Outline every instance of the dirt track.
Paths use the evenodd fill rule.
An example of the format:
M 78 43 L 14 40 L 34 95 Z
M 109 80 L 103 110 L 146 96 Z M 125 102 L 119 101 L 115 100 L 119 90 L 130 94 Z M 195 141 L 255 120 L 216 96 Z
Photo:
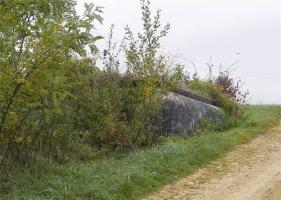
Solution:
M 143 199 L 144 200 L 174 199 L 181 200 L 281 200 L 281 123 L 280 126 L 261 135 L 249 143 L 241 146 L 231 152 L 224 158 L 212 163 L 207 167 L 199 170 L 195 173 L 187 177 L 181 179 L 169 185 L 165 186 L 162 190 Z

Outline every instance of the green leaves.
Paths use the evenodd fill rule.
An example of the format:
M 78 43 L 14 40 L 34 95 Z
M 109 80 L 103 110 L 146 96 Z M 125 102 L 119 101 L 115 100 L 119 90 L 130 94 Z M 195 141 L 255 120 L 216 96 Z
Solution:
M 44 118 L 48 117 L 48 122 L 54 122 L 58 115 L 64 114 L 63 106 L 66 99 L 72 96 L 70 89 L 71 84 L 66 76 L 68 75 L 71 68 L 76 67 L 73 63 L 77 56 L 81 59 L 85 59 L 90 55 L 94 55 L 97 51 L 95 44 L 97 40 L 102 39 L 102 37 L 93 34 L 94 26 L 95 22 L 102 23 L 102 12 L 101 7 L 94 6 L 93 4 L 86 5 L 84 16 L 77 16 L 75 9 L 76 2 L 72 0 L 12 0 L 14 1 L 4 0 L 0 2 L 0 96 L 0 131 L 10 142 L 16 137 L 31 137 L 34 145 L 44 137 L 39 137 L 39 135 L 49 134 L 56 127 L 58 122 L 53 124 L 42 130 Z M 29 148 L 24 144 L 18 148 Z M 35 124 L 36 126 L 30 128 L 31 124 Z M 10 147 L 5 150 L 10 153 Z M 92 51 L 89 55 L 89 47 Z M 49 135 L 49 139 L 53 136 Z
M 162 104 L 162 97 L 167 89 L 161 78 L 165 72 L 165 57 L 159 54 L 160 40 L 168 33 L 169 25 L 162 27 L 160 21 L 160 10 L 153 16 L 150 10 L 150 1 L 142 0 L 143 32 L 135 36 L 131 30 L 127 27 L 124 42 L 122 42 L 118 51 L 116 43 L 112 43 L 113 27 L 111 28 L 107 50 L 100 56 L 96 43 L 104 37 L 94 34 L 96 23 L 102 23 L 102 8 L 93 4 L 85 4 L 85 13 L 81 16 L 77 15 L 74 0 L 14 0 L 12 1 L 0 1 L 0 132 L 6 140 L 0 146 L 7 147 L 0 157 L 3 157 L 2 164 L 5 160 L 16 161 L 18 157 L 24 160 L 32 158 L 32 153 L 44 156 L 62 160 L 69 151 L 73 149 L 79 152 L 78 146 L 104 147 L 114 149 L 130 149 L 135 145 L 146 145 L 156 141 L 158 132 L 156 125 L 157 118 Z M 119 69 L 120 63 L 117 56 L 123 49 L 125 54 L 127 74 L 123 74 Z M 96 64 L 96 59 L 99 55 L 102 59 L 102 71 Z M 14 138 L 19 138 L 20 142 L 14 143 Z
M 160 16 L 160 10 L 157 10 L 156 15 L 153 17 L 150 8 L 150 0 L 141 0 L 142 15 L 143 25 L 143 32 L 137 34 L 137 38 L 136 40 L 133 34 L 129 27 L 126 27 L 126 32 L 125 37 L 126 45 L 125 49 L 127 58 L 127 63 L 130 71 L 144 77 L 149 76 L 158 75 L 163 72 L 163 61 L 161 56 L 157 55 L 159 51 L 160 45 L 160 39 L 166 36 L 170 27 L 169 23 L 161 29 Z
M 157 10 L 156 15 L 153 17 L 150 7 L 150 0 L 141 0 L 141 4 L 143 25 L 143 31 L 135 36 L 128 26 L 125 28 L 125 49 L 127 69 L 127 77 L 129 81 L 136 83 L 134 87 L 128 89 L 127 95 L 126 99 L 129 112 L 129 121 L 131 122 L 131 126 L 135 126 L 132 124 L 139 124 L 135 131 L 141 133 L 136 135 L 136 140 L 144 140 L 140 143 L 148 144 L 155 140 L 158 134 L 156 124 L 157 119 L 162 103 L 162 98 L 167 90 L 167 86 L 162 82 L 162 78 L 165 73 L 165 57 L 159 54 L 160 44 L 161 38 L 165 37 L 171 25 L 168 24 L 162 28 L 160 21 L 160 10 Z

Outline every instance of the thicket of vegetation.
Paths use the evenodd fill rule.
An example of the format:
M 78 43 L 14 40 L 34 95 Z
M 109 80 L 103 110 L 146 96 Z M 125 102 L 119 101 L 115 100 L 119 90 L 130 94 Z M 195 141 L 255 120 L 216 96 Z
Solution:
M 138 199 L 142 196 L 158 190 L 161 187 L 204 166 L 213 160 L 222 157 L 229 151 L 238 145 L 249 141 L 259 134 L 280 123 L 281 113 L 281 106 L 243 106 L 242 109 L 245 116 L 236 122 L 236 127 L 229 130 L 217 131 L 210 129 L 201 130 L 199 134 L 193 136 L 188 139 L 177 137 L 171 137 L 161 138 L 161 145 L 138 149 L 129 154 L 123 153 L 114 153 L 106 157 L 101 157 L 90 161 L 80 162 L 73 162 L 61 164 L 52 163 L 39 169 L 34 165 L 31 169 L 21 168 L 14 171 L 10 176 L 2 187 L 2 194 L 0 191 L 0 199 L 26 199 L 30 200 L 47 199 L 86 199 L 109 200 Z
M 163 95 L 174 88 L 183 86 L 199 90 L 206 90 L 220 107 L 230 114 L 237 114 L 237 103 L 244 101 L 244 96 L 240 92 L 240 87 L 228 74 L 222 73 L 212 80 L 204 81 L 197 79 L 187 79 L 178 65 L 174 70 L 168 72 L 166 65 L 168 59 L 159 53 L 160 41 L 168 32 L 170 25 L 162 26 L 160 22 L 160 10 L 153 15 L 150 9 L 148 0 L 141 0 L 142 9 L 143 31 L 135 35 L 128 26 L 119 51 L 112 40 L 113 28 L 110 33 L 107 50 L 101 51 L 97 49 L 96 42 L 104 37 L 95 34 L 95 23 L 102 23 L 102 8 L 91 4 L 85 5 L 85 13 L 81 16 L 77 15 L 74 0 L 38 1 L 28 0 L 0 1 L 0 166 L 2 170 L 6 168 L 25 164 L 32 161 L 41 162 L 48 160 L 55 160 L 60 162 L 70 159 L 88 159 L 93 156 L 96 148 L 112 150 L 116 149 L 129 150 L 136 146 L 149 145 L 159 140 L 159 131 L 157 127 L 159 113 L 161 108 Z M 121 65 L 117 57 L 121 50 L 125 55 L 125 63 Z M 102 60 L 101 64 L 97 64 L 98 59 Z M 120 64 L 125 71 L 120 70 Z

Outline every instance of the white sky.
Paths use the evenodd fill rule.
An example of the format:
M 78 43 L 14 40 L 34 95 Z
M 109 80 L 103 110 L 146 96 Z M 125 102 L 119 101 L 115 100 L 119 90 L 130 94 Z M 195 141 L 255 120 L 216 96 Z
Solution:
M 227 67 L 235 61 L 240 60 L 235 71 L 233 73 L 234 77 L 239 77 L 246 83 L 245 87 L 249 89 L 251 94 L 251 103 L 277 104 L 281 104 L 281 84 L 280 49 L 280 4 L 279 0 L 176 0 L 172 1 L 164 0 L 151 0 L 153 9 L 160 8 L 162 11 L 162 23 L 170 22 L 171 29 L 168 35 L 162 42 L 163 51 L 177 59 L 182 63 L 186 65 L 187 70 L 193 72 L 192 67 L 188 61 L 190 58 L 195 64 L 200 74 L 207 75 L 208 69 L 204 63 L 208 62 L 211 56 L 215 65 L 222 63 Z M 98 27 L 97 33 L 107 36 L 110 25 L 115 23 L 115 35 L 113 39 L 120 40 L 124 34 L 124 26 L 129 25 L 133 31 L 141 30 L 141 23 L 140 4 L 139 0 L 78 0 L 78 11 L 82 12 L 84 2 L 91 2 L 104 7 L 104 24 Z

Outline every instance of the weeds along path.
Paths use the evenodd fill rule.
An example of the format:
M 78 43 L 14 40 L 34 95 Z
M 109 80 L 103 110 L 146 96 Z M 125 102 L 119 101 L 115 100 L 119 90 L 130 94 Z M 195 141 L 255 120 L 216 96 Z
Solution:
M 259 136 L 251 142 L 238 147 L 237 149 L 227 154 L 224 158 L 211 163 L 210 165 L 203 169 L 201 169 L 189 176 L 181 179 L 169 185 L 165 186 L 162 190 L 143 199 L 144 200 L 172 199 L 183 200 L 281 200 L 281 122 L 279 126 Z

